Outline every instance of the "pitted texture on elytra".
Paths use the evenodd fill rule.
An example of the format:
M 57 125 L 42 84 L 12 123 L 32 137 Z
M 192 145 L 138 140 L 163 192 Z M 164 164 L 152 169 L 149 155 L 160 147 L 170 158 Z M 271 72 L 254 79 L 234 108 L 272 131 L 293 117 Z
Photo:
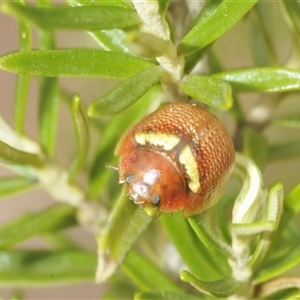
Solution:
M 150 187 L 155 195 L 159 195 L 161 200 L 159 206 L 160 212 L 172 213 L 182 208 L 185 216 L 195 214 L 205 210 L 218 201 L 224 190 L 232 170 L 234 162 L 234 149 L 231 139 L 223 125 L 217 118 L 207 111 L 194 105 L 178 103 L 167 105 L 151 114 L 130 129 L 121 140 L 115 152 L 117 155 L 121 155 L 119 170 L 121 182 L 129 174 L 135 174 L 136 178 L 140 178 L 149 169 L 157 169 L 163 177 Z M 152 205 L 152 199 L 149 198 L 149 205 Z
M 201 190 L 205 190 L 213 194 L 216 189 L 214 189 L 223 173 L 228 170 L 228 164 L 234 160 L 232 153 L 234 151 L 224 151 L 224 149 L 233 149 L 231 140 L 222 123 L 214 116 L 200 107 L 191 105 L 190 104 L 170 104 L 151 114 L 133 128 L 134 134 L 148 134 L 178 136 L 183 144 L 189 145 L 192 154 L 196 161 L 198 167 L 199 185 L 201 185 Z M 192 172 L 193 167 L 191 164 L 187 169 L 184 163 L 184 176 L 189 178 L 192 183 L 190 187 L 192 191 L 200 191 L 195 180 L 195 171 Z
M 140 132 L 154 132 L 156 133 L 161 132 L 179 136 L 180 138 L 185 137 L 189 137 L 197 139 L 197 133 L 202 125 L 206 124 L 209 119 L 210 119 L 211 115 L 204 110 L 198 107 L 190 105 L 182 104 L 177 104 L 173 105 L 171 104 L 159 110 L 159 115 L 155 112 L 151 114 L 140 123 L 138 127 Z
M 207 191 L 208 195 L 212 197 L 214 193 L 218 191 L 218 187 L 222 182 L 223 176 L 231 167 L 234 160 L 234 154 L 232 142 L 230 138 L 224 138 L 224 134 L 228 135 L 223 128 L 219 128 L 218 126 L 211 126 L 209 125 L 200 132 L 198 136 L 200 143 L 196 150 L 196 155 L 198 162 L 201 162 L 200 175 L 200 181 L 203 189 Z
M 226 165 L 226 160 L 230 159 L 225 151 L 218 151 L 222 148 L 227 146 L 226 143 L 227 139 L 224 139 L 224 133 L 227 137 L 228 135 L 219 120 L 205 110 L 195 106 L 184 104 L 170 104 L 151 114 L 134 127 L 134 134 L 148 134 L 152 133 L 176 136 L 180 138 L 182 143 L 187 144 L 191 147 L 191 150 L 196 159 L 200 176 L 201 176 L 200 181 L 202 186 L 202 181 L 214 181 L 222 171 L 222 166 Z M 230 137 L 229 142 L 231 143 Z

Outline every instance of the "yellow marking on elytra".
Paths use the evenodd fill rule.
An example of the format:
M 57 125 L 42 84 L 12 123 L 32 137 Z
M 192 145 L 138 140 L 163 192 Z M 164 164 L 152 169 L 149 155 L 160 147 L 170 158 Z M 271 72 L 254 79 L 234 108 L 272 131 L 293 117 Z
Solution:
M 136 133 L 135 136 L 135 140 L 138 144 L 142 145 L 146 145 L 148 143 L 154 146 L 161 146 L 164 150 L 168 151 L 173 149 L 180 141 L 179 137 L 175 135 L 163 133 Z
M 199 193 L 201 188 L 199 178 L 199 173 L 197 163 L 193 154 L 190 147 L 187 144 L 182 150 L 179 156 L 179 161 L 185 168 L 187 174 L 190 180 L 189 180 L 188 184 L 191 191 L 195 193 Z

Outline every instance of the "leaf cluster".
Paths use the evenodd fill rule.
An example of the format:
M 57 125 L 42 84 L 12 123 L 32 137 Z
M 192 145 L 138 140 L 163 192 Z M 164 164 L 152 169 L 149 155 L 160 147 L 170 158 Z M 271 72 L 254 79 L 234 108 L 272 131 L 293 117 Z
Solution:
M 285 184 L 291 179 L 278 177 L 283 183 L 272 185 L 264 175 L 270 165 L 297 157 L 300 153 L 300 111 L 297 103 L 291 115 L 282 113 L 280 107 L 287 107 L 290 98 L 299 96 L 300 84 L 300 4 L 296 1 L 267 2 L 252 0 L 247 1 L 207 0 L 197 7 L 189 2 L 101 0 L 70 0 L 58 6 L 48 0 L 38 0 L 35 5 L 20 0 L 1 3 L 0 12 L 14 16 L 19 26 L 19 50 L 0 57 L 0 71 L 17 73 L 14 104 L 14 123 L 11 127 L 0 117 L 0 164 L 14 173 L 0 179 L 0 194 L 3 203 L 9 201 L 8 196 L 40 187 L 47 191 L 55 202 L 49 208 L 22 216 L 0 226 L 0 287 L 22 288 L 82 282 L 86 280 L 108 281 L 112 288 L 102 299 L 114 299 L 128 297 L 139 299 L 197 299 L 235 297 L 270 299 L 294 299 L 300 295 L 300 257 L 299 234 L 300 189 L 299 172 L 284 196 Z M 118 185 L 114 171 L 105 167 L 118 164 L 113 152 L 118 140 L 127 129 L 160 104 L 169 101 L 189 101 L 204 106 L 219 117 L 230 120 L 237 157 L 234 178 L 219 203 L 205 214 L 185 219 L 180 213 L 170 216 L 164 215 L 155 220 L 130 201 Z M 75 88 L 69 93 L 60 82 L 61 77 L 91 78 L 118 80 L 118 85 L 107 94 L 81 100 Z M 67 106 L 74 130 L 75 151 L 65 167 L 58 161 L 59 111 L 62 105 Z M 74 48 L 60 49 L 56 44 L 56 34 L 59 30 L 84 32 L 97 42 L 97 48 L 78 49 Z M 28 137 L 25 124 L 31 79 L 39 83 L 37 117 L 39 131 L 37 141 Z M 78 226 L 87 227 L 94 234 L 98 244 L 98 253 L 87 251 L 80 243 L 69 238 L 65 231 Z M 226 47 L 250 54 L 247 62 L 227 67 Z M 19 247 L 22 242 L 37 236 L 47 244 L 47 249 L 32 250 Z M 278 129 L 295 133 L 291 138 L 274 142 L 267 132 Z M 284 47 L 277 46 L 281 25 L 290 48 L 289 53 L 282 54 Z M 32 49 L 32 26 L 37 29 L 39 48 Z M 241 33 L 247 36 L 248 45 L 241 45 L 237 37 Z M 268 182 L 264 191 L 263 180 Z M 237 38 L 232 44 L 231 35 Z

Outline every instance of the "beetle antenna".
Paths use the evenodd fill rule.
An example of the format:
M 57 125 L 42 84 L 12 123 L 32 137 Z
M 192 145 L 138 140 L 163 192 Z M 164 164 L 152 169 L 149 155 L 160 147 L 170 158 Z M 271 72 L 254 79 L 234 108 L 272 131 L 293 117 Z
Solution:
M 118 171 L 118 167 L 110 165 L 106 165 L 104 166 L 108 169 L 110 169 Z

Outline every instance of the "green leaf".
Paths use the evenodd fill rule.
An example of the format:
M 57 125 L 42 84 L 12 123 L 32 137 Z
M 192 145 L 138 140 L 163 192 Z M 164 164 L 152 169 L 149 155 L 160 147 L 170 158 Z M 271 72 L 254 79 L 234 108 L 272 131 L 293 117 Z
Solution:
M 24 122 L 26 111 L 28 91 L 29 87 L 29 83 L 30 77 L 24 74 L 18 74 L 15 92 L 14 118 L 15 129 L 18 134 L 22 134 L 24 130 Z M 30 24 L 19 20 L 18 25 L 19 23 L 19 47 L 20 51 L 27 51 L 31 50 L 32 37 L 31 32 Z
M 292 26 L 290 26 L 290 30 L 294 31 L 295 36 L 299 35 L 300 31 L 300 5 L 298 2 L 292 1 L 283 1 L 283 6 L 286 10 L 286 11 L 289 16 L 289 21 L 292 22 Z
M 113 166 L 117 164 L 116 159 L 113 155 L 117 142 L 128 128 L 145 116 L 146 113 L 150 106 L 154 104 L 157 99 L 158 89 L 153 88 L 137 102 L 122 113 L 115 116 L 106 124 L 99 141 L 99 148 L 92 164 L 93 166 L 90 173 L 90 183 L 89 190 L 91 194 L 91 198 L 96 198 L 104 186 L 108 187 L 108 181 L 115 172 L 105 167 L 108 165 Z
M 117 268 L 122 262 L 141 234 L 148 226 L 153 219 L 149 216 L 148 216 L 142 207 L 135 204 L 126 197 L 125 190 L 124 188 L 123 191 L 112 211 L 105 226 L 100 234 L 97 238 L 98 250 L 98 266 L 96 276 L 96 282 L 103 282 L 114 273 Z
M 30 76 L 27 74 L 18 74 L 17 79 L 15 91 L 15 96 L 14 115 L 14 119 L 15 129 L 18 134 L 23 134 L 24 132 L 24 123 L 26 111 L 27 102 L 28 90 L 29 90 Z
M 217 211 L 215 217 L 216 215 L 216 222 L 217 220 L 216 226 L 219 230 L 219 232 L 221 236 L 226 243 L 231 244 L 231 235 L 229 225 L 228 214 L 230 214 L 231 213 L 232 205 L 235 199 L 235 195 L 230 194 L 228 195 L 224 194 L 216 207 Z
M 297 225 L 298 219 L 297 221 L 298 214 L 300 210 L 299 202 L 300 198 L 300 182 L 285 196 L 284 203 L 284 208 L 282 216 L 278 227 L 272 240 L 271 248 L 268 253 L 268 256 L 275 255 L 275 257 L 278 253 L 278 247 L 282 247 L 284 245 L 288 245 L 293 244 L 294 240 L 298 238 Z
M 298 141 L 294 142 L 289 142 L 281 144 L 271 145 L 269 151 L 269 161 L 275 161 L 281 159 L 287 159 L 295 157 L 300 155 L 300 142 Z
M 242 224 L 242 223 L 235 224 L 231 224 L 230 229 L 231 229 L 231 233 L 237 236 L 245 237 L 246 238 L 261 234 L 263 232 L 271 232 L 275 230 L 276 226 L 274 222 L 262 221 L 257 221 L 259 222 L 254 222 Z
M 210 0 L 206 1 L 195 20 L 193 22 L 193 26 L 197 25 L 196 24 L 204 22 L 206 18 L 208 18 L 222 1 L 223 0 Z M 210 44 L 199 50 L 190 55 L 185 58 L 185 74 L 189 74 L 195 66 L 209 49 L 213 43 L 210 43 Z
M 69 234 L 63 230 L 58 231 L 56 228 L 55 231 L 47 231 L 40 234 L 39 237 L 43 242 L 47 245 L 48 249 L 55 250 L 79 250 L 82 246 L 70 236 L 66 234 Z
M 261 265 L 259 269 L 256 273 L 254 277 L 254 283 L 256 284 L 267 281 L 273 278 L 281 275 L 297 265 L 300 264 L 300 248 L 299 241 L 294 242 L 296 243 L 290 245 L 277 257 L 263 263 Z
M 271 188 L 269 192 L 266 206 L 266 210 L 264 218 L 264 221 L 274 223 L 274 230 L 270 232 L 266 231 L 262 233 L 255 251 L 252 256 L 251 260 L 251 264 L 256 264 L 262 261 L 270 247 L 273 237 L 281 219 L 283 211 L 283 203 L 284 199 L 283 192 L 283 186 L 280 182 Z
M 293 214 L 298 214 L 300 210 L 300 183 L 298 183 L 289 193 L 286 197 L 285 202 L 285 206 L 292 210 L 295 213 Z
M 51 7 L 51 0 L 37 0 L 36 3 L 37 1 L 37 6 L 40 7 Z
M 299 300 L 300 298 L 300 291 L 296 292 L 293 292 L 290 294 L 289 295 L 286 299 L 285 297 L 285 300 Z M 300 281 L 298 278 L 298 282 L 295 282 L 295 286 L 294 287 L 299 289 L 300 284 L 299 280 Z M 295 279 L 294 281 L 296 281 Z
M 152 63 L 143 59 L 124 54 L 118 53 L 95 50 L 85 50 L 74 49 L 70 50 L 42 50 L 23 52 L 17 52 L 0 58 L 0 69 L 11 72 L 22 73 L 41 76 L 56 77 L 72 76 L 77 77 L 97 77 L 121 79 L 125 79 L 135 74 L 136 73 L 152 66 Z
M 0 197 L 5 197 L 16 193 L 25 191 L 30 188 L 36 185 L 36 182 L 33 180 L 19 176 L 15 176 L 13 177 L 1 178 L 0 181 Z
M 0 251 L 0 286 L 11 287 L 29 287 L 45 285 L 64 284 L 68 283 L 81 282 L 88 279 L 93 280 L 95 268 L 97 261 L 95 255 L 86 252 L 72 251 L 61 251 L 57 252 L 43 251 L 10 251 Z
M 166 13 L 170 4 L 170 0 L 160 0 L 158 1 L 159 3 L 159 9 L 162 16 L 163 14 L 163 17 Z
M 203 299 L 203 297 L 190 294 L 177 293 L 173 292 L 165 291 L 160 292 L 154 291 L 147 291 L 145 292 L 139 292 L 139 293 L 135 295 L 134 300 L 150 300 L 148 299 L 155 300 L 198 300 Z
M 23 165 L 27 165 L 37 167 L 42 167 L 43 163 L 42 159 L 37 155 L 32 153 L 25 152 L 12 147 L 5 143 L 1 141 L 0 142 L 0 156 L 4 161 L 9 163 Z
M 28 22 L 24 22 L 20 20 L 18 20 L 19 30 L 19 50 L 22 51 L 30 51 L 32 47 L 32 37 L 30 24 Z
M 279 65 L 279 64 L 275 50 L 276 48 L 273 41 L 274 33 L 274 28 L 271 26 L 269 26 L 269 20 L 275 17 L 271 13 L 272 9 L 268 9 L 270 3 L 262 1 L 258 1 L 257 6 L 253 9 L 253 13 L 249 17 L 249 23 L 250 27 L 249 34 L 249 48 L 251 52 L 253 61 L 255 66 L 262 66 Z
M 37 213 L 33 213 L 20 218 L 10 223 L 6 224 L 0 228 L 0 249 L 6 249 L 25 240 L 38 234 L 56 229 L 68 227 L 77 223 L 74 218 L 74 208 L 67 206 L 58 205 Z
M 166 54 L 169 50 L 170 45 L 170 41 L 167 41 L 159 37 L 149 33 L 145 32 L 134 31 L 127 35 L 126 41 L 128 42 L 131 49 L 140 56 L 144 57 L 151 58 L 162 56 Z
M 89 106 L 88 111 L 88 115 L 91 117 L 99 117 L 102 115 L 111 114 L 115 114 L 120 112 L 124 110 L 133 104 L 138 100 L 148 91 L 156 84 L 159 82 L 162 76 L 162 70 L 159 66 L 155 66 L 144 70 L 138 73 L 126 80 L 122 82 L 119 86 L 106 96 L 94 102 Z
M 231 86 L 227 82 L 212 77 L 200 75 L 186 75 L 182 81 L 180 82 L 180 86 L 183 91 L 193 98 L 199 100 L 204 103 L 212 107 L 220 109 L 227 110 L 232 106 L 233 99 L 231 93 Z
M 131 51 L 125 43 L 126 34 L 123 30 L 119 29 L 109 29 L 111 30 L 91 31 L 88 32 L 91 37 L 98 43 L 103 50 L 109 51 L 113 51 L 123 53 L 130 53 Z M 69 0 L 70 5 L 75 6 L 89 5 L 91 4 L 115 6 L 121 6 L 128 9 L 128 4 L 120 0 L 73 0 Z
M 174 282 L 156 266 L 138 253 L 132 250 L 128 254 L 121 266 L 122 271 L 130 278 L 132 282 L 136 284 L 141 290 L 159 290 L 176 291 L 180 291 L 180 289 L 176 283 Z
M 269 92 L 284 92 L 298 90 L 300 89 L 300 71 L 286 68 L 265 67 L 261 68 L 240 69 L 218 73 L 213 75 L 214 77 L 228 81 L 236 92 L 250 92 L 254 91 Z
M 38 34 L 39 50 L 51 50 L 55 49 L 55 37 L 54 32 L 53 30 L 39 29 L 38 30 Z M 39 2 L 39 5 L 42 5 L 48 7 L 46 6 L 51 4 L 46 1 L 42 1 L 44 2 Z
M 196 18 L 193 22 L 193 26 L 195 26 L 199 23 L 205 22 L 205 20 L 211 16 L 219 5 L 224 1 L 222 0 L 209 0 L 205 2 L 203 7 Z
M 191 54 L 203 48 L 208 45 L 222 35 L 242 18 L 255 4 L 258 0 L 240 1 L 236 1 L 224 0 L 221 4 L 216 7 L 210 14 L 207 14 L 205 18 L 201 18 L 197 24 L 184 36 L 179 45 L 179 52 L 186 56 Z
M 72 100 L 72 119 L 75 131 L 77 146 L 77 154 L 75 159 L 72 165 L 69 177 L 71 181 L 74 178 L 84 165 L 86 161 L 88 153 L 90 141 L 89 136 L 89 131 L 87 119 L 83 108 L 80 103 L 80 96 L 75 95 Z
M 267 139 L 262 133 L 255 130 L 250 127 L 245 127 L 243 131 L 243 153 L 248 156 L 252 158 L 261 171 L 262 170 L 263 170 L 266 164 L 268 157 L 269 144 Z
M 54 153 L 55 148 L 58 113 L 59 106 L 58 87 L 58 78 L 51 78 L 46 77 L 40 78 L 39 99 L 39 125 L 38 123 L 40 143 L 43 149 L 47 156 L 52 158 Z M 53 30 L 48 30 L 38 29 L 38 36 L 39 48 L 42 50 L 51 50 L 55 48 L 55 38 Z M 37 1 L 37 5 L 40 7 L 47 8 L 51 7 L 50 1 Z
M 182 271 L 181 274 L 181 280 L 182 280 L 189 283 L 202 293 L 214 296 L 220 298 L 228 297 L 234 294 L 239 288 L 242 284 L 242 282 L 238 282 L 232 278 L 224 279 L 216 281 L 210 282 L 203 281 L 199 280 L 192 275 L 192 274 L 187 271 Z
M 231 256 L 231 250 L 230 246 L 223 241 L 214 231 L 210 226 L 204 219 L 201 215 L 198 217 L 191 217 L 187 218 L 189 223 L 195 232 L 197 236 L 201 241 L 209 250 L 210 252 L 214 252 L 214 254 L 219 255 L 220 255 L 220 253 L 224 255 L 224 260 L 229 257 Z
M 244 224 L 251 223 L 254 221 L 261 202 L 262 184 L 262 177 L 260 172 L 258 168 L 252 159 L 240 153 L 236 152 L 236 160 L 235 167 L 233 173 L 234 176 L 241 181 L 242 187 L 240 192 L 234 203 L 232 211 L 232 224 Z
M 109 289 L 105 292 L 102 294 L 101 292 L 101 300 L 108 300 L 127 299 L 133 299 L 133 295 L 136 293 L 136 289 L 131 283 L 124 280 L 124 277 L 120 278 L 119 277 L 117 282 L 114 280 L 113 284 L 110 289 Z
M 256 295 L 257 299 L 274 299 L 295 300 L 299 300 L 300 294 L 299 290 L 300 282 L 300 278 L 289 276 L 285 277 L 279 277 L 263 283 L 256 287 L 257 292 Z M 295 292 L 297 288 L 298 292 Z
M 160 219 L 167 230 L 170 237 L 176 248 L 180 254 L 183 260 L 187 265 L 192 272 L 199 278 L 204 279 L 212 280 L 218 277 L 222 276 L 223 266 L 217 264 L 214 260 L 213 256 L 201 242 L 197 238 L 187 222 L 187 220 L 183 217 L 181 213 L 176 213 L 171 216 L 167 215 L 162 215 Z
M 131 51 L 125 43 L 125 39 L 126 35 L 125 32 L 119 29 L 113 29 L 109 30 L 106 30 L 89 32 L 89 34 L 98 44 L 102 49 L 108 51 L 112 51 L 122 53 L 130 53 Z
M 130 8 L 130 5 L 124 1 L 122 0 L 68 0 L 68 2 L 72 5 L 80 5 L 78 6 L 85 5 L 93 5 L 91 4 L 110 6 L 118 6 L 126 8 Z
M 276 118 L 271 121 L 271 125 L 276 126 L 286 127 L 293 128 L 300 128 L 300 115 L 292 115 L 290 116 L 283 117 L 279 118 Z
M 87 30 L 92 31 L 105 29 L 124 28 L 138 24 L 140 21 L 139 17 L 133 9 L 118 6 L 100 5 L 89 5 L 72 7 L 66 6 L 46 7 L 48 8 L 29 6 L 25 6 L 10 2 L 5 2 L 2 6 L 2 10 L 6 13 L 14 15 L 19 18 L 27 21 L 30 20 L 37 26 L 44 29 L 58 29 L 81 30 Z
M 56 140 L 57 125 L 59 109 L 58 83 L 57 78 L 46 77 L 41 79 L 40 85 L 40 89 L 39 116 L 39 130 L 40 142 L 44 151 L 49 157 L 53 157 Z

